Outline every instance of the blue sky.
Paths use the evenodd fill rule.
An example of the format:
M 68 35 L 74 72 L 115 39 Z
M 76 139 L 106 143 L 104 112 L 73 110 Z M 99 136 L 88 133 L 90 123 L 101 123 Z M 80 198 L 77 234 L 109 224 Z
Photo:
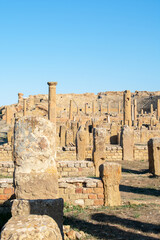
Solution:
M 160 0 L 50 0 L 0 0 L 0 102 L 0 106 L 17 102 L 17 96 L 18 92 L 23 92 L 25 97 L 35 94 L 46 94 L 48 91 L 47 81 L 58 81 L 57 93 L 79 93 L 92 92 L 97 93 L 101 91 L 122 91 L 128 89 L 132 91 L 139 90 L 157 91 L 160 90 Z

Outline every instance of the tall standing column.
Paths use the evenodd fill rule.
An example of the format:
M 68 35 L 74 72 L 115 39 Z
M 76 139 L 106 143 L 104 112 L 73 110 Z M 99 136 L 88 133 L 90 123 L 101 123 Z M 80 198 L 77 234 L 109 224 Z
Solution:
M 23 116 L 26 116 L 26 99 L 24 97 L 23 102 Z
M 134 119 L 136 122 L 137 118 L 137 101 L 138 100 L 134 99 Z
M 132 123 L 131 118 L 131 92 L 128 90 L 127 90 L 125 91 L 124 92 L 123 106 L 124 110 L 124 119 L 123 117 L 124 121 L 124 125 L 127 125 L 131 127 L 131 121 Z
M 92 101 L 92 113 L 94 116 L 95 112 L 95 103 L 96 102 Z
M 57 82 L 48 82 L 47 84 L 49 85 L 49 89 L 48 104 L 48 119 L 52 122 L 56 123 L 56 88 Z
M 153 114 L 153 105 L 152 103 L 150 107 L 151 115 Z
M 87 113 L 88 103 L 85 103 L 85 113 L 87 116 Z
M 100 103 L 100 117 L 102 114 L 102 103 Z
M 73 116 L 72 117 L 73 113 L 73 102 L 71 98 L 70 102 L 69 111 L 69 119 L 72 120 Z
M 9 124 L 11 123 L 11 110 L 9 106 L 7 106 L 6 109 L 6 123 Z
M 23 95 L 25 94 L 22 93 L 18 93 L 18 103 L 22 103 L 23 99 Z
M 121 102 L 119 100 L 118 105 L 118 114 L 122 113 L 121 112 Z

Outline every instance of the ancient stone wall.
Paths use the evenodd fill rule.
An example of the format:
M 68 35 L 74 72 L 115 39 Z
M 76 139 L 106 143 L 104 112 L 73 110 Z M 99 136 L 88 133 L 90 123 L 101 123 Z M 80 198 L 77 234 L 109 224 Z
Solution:
M 74 177 L 91 176 L 95 176 L 95 169 L 92 161 L 58 161 L 57 164 L 57 168 L 59 176 L 59 178 L 64 177 Z
M 134 157 L 134 160 L 141 161 L 148 161 L 148 149 L 147 145 L 139 144 L 140 145 L 136 144 L 138 145 L 134 145 L 134 149 L 133 153 Z
M 104 195 L 103 184 L 101 180 L 101 179 L 78 178 L 72 178 L 68 179 L 64 178 L 60 179 L 59 180 L 59 196 L 63 198 L 65 202 L 67 202 L 75 205 L 90 206 L 100 206 L 104 205 Z
M 11 146 L 10 146 L 7 144 L 3 145 L 1 145 L 0 148 L 0 162 L 5 161 L 12 161 L 12 150 Z
M 10 198 L 14 193 L 13 183 L 13 179 L 5 178 L 1 178 L 0 181 L 0 204 L 4 203 L 6 200 L 10 199 Z
M 7 161 L 9 162 L 6 161 L 4 162 L 0 162 L 0 176 L 8 177 L 12 177 L 13 175 L 14 167 L 14 163 L 11 161 Z

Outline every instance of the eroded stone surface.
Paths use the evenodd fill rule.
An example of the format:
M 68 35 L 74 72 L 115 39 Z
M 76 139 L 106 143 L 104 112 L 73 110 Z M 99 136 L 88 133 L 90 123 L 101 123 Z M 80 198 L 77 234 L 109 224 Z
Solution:
M 15 124 L 14 154 L 15 168 L 15 176 L 14 180 L 16 199 L 43 199 L 56 198 L 58 193 L 58 178 L 56 165 L 55 158 L 55 124 L 45 119 L 37 117 L 24 117 L 17 120 Z
M 13 200 L 12 209 L 11 208 L 12 216 L 13 217 L 28 215 L 32 214 L 37 215 L 45 215 L 49 216 L 55 220 L 59 227 L 62 233 L 63 229 L 63 199 L 61 198 L 57 199 L 53 199 L 39 200 L 41 199 L 35 200 Z
M 150 173 L 151 173 L 155 175 L 160 176 L 160 138 L 153 138 L 149 140 L 148 145 L 149 161 L 149 169 Z
M 123 160 L 128 160 L 132 161 L 133 159 L 133 155 L 134 139 L 134 133 L 133 129 L 132 129 L 128 126 L 127 125 L 123 127 L 122 134 L 122 139 L 123 155 Z
M 77 157 L 76 155 L 78 161 L 79 160 L 85 160 L 85 156 L 86 142 L 86 136 L 87 132 L 85 131 L 84 126 L 81 126 L 77 133 L 76 149 Z
M 104 128 L 94 128 L 93 133 L 93 160 L 95 165 L 96 173 L 96 177 L 99 177 L 99 167 L 104 161 L 106 157 L 105 156 L 105 145 L 106 129 Z
M 24 216 L 12 217 L 3 228 L 3 229 L 1 233 L 1 240 L 40 240 L 44 239 L 49 240 L 61 240 L 62 238 L 60 231 L 57 224 L 56 223 L 51 217 L 44 215 L 43 216 L 37 215 L 28 215 Z
M 105 206 L 116 206 L 121 205 L 121 198 L 120 194 L 119 187 L 121 176 L 121 165 L 117 163 L 109 162 L 105 162 L 100 168 L 100 174 L 104 184 L 104 190 L 105 202 Z

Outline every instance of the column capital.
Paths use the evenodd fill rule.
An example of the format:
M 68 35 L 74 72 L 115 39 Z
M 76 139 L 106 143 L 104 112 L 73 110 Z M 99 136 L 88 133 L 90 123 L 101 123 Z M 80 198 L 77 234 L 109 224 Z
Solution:
M 18 93 L 18 96 L 23 96 L 25 94 L 21 93 Z
M 50 86 L 56 86 L 57 84 L 57 82 L 48 82 L 46 83 Z

